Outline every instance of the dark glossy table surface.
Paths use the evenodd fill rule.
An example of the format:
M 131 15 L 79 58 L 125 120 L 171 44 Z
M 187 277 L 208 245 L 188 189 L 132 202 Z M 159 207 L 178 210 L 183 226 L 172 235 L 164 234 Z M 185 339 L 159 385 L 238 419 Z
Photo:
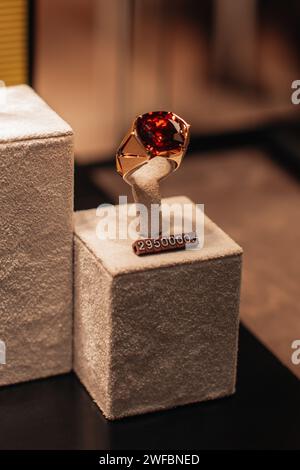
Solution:
M 70 374 L 34 382 L 5 387 L 0 390 L 0 449 L 7 449 L 192 449 L 300 449 L 300 381 L 290 372 L 243 327 L 241 327 L 237 390 L 234 396 L 219 400 L 182 407 L 172 410 L 144 415 L 115 422 L 107 422 L 74 374 Z

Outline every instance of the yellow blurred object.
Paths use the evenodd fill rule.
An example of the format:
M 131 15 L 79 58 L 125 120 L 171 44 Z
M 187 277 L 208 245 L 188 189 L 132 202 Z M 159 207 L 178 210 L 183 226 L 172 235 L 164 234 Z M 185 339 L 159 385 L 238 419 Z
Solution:
M 0 80 L 4 81 L 6 85 L 14 85 L 28 82 L 28 76 L 28 4 L 27 0 L 0 0 Z

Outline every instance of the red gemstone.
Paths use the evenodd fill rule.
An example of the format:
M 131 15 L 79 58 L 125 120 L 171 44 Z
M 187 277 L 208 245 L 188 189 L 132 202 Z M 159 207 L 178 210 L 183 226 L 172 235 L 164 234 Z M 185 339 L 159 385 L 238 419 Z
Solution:
M 156 112 L 150 112 L 138 117 L 136 127 L 138 136 L 147 150 L 156 156 L 165 154 L 167 152 L 174 153 L 180 150 L 184 143 L 184 125 L 183 121 L 171 112 L 158 111 Z

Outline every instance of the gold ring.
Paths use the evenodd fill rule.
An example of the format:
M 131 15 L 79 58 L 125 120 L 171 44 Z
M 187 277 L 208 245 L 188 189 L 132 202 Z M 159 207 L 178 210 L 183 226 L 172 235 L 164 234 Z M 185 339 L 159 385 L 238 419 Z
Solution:
M 116 167 L 118 172 L 123 178 L 131 172 L 143 165 L 156 156 L 165 157 L 173 162 L 174 170 L 178 169 L 186 152 L 189 141 L 190 127 L 184 120 L 172 112 L 164 111 L 147 112 L 139 116 L 135 119 L 129 131 L 124 138 L 116 153 Z

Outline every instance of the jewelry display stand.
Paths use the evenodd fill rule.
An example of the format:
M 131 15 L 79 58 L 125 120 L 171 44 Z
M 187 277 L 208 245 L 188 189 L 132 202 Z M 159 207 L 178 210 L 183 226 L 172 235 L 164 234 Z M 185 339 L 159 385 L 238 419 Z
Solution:
M 157 217 L 158 222 L 157 231 L 158 232 L 153 235 L 158 237 L 161 230 L 161 222 L 160 207 L 161 203 L 160 182 L 174 171 L 174 166 L 173 162 L 163 157 L 156 157 L 125 177 L 124 180 L 131 186 L 133 198 L 136 204 L 143 204 L 148 212 L 140 214 L 140 234 L 142 234 L 146 237 L 151 237 L 151 214 Z M 153 214 L 153 207 L 156 207 L 157 214 Z
M 1 90 L 0 127 L 0 199 L 1 213 L 0 236 L 0 339 L 5 350 L 5 364 L 0 364 L 0 385 L 4 385 L 48 376 L 69 371 L 72 366 L 72 241 L 73 181 L 73 133 L 70 127 L 35 94 L 28 86 L 22 85 Z
M 99 219 L 93 209 L 75 213 L 74 320 L 74 370 L 106 417 L 112 419 L 158 410 L 166 409 L 185 404 L 218 398 L 231 394 L 235 391 L 238 336 L 241 265 L 242 249 L 207 217 L 205 217 L 204 246 L 198 250 L 183 250 L 139 257 L 132 250 L 132 240 L 98 240 L 96 230 Z M 166 204 L 189 204 L 190 200 L 183 196 L 161 200 Z M 111 207 L 111 219 L 116 211 Z

